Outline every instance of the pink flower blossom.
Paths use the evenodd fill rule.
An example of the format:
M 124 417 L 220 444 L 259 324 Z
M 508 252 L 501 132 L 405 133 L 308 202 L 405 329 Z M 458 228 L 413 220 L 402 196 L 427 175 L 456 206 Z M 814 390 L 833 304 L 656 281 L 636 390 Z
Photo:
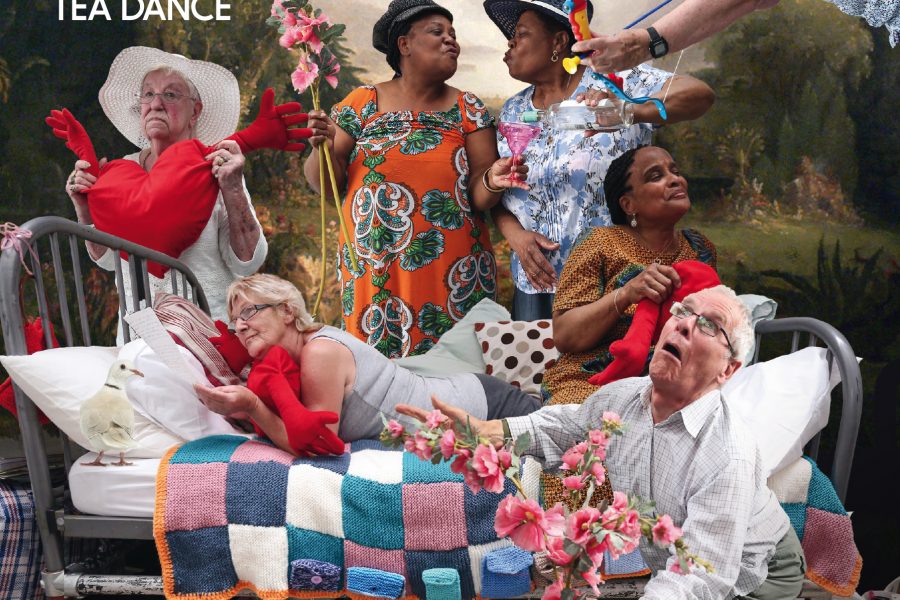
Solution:
M 521 500 L 513 495 L 508 495 L 499 503 L 495 519 L 495 531 L 500 538 L 509 536 L 516 546 L 530 552 L 546 550 L 545 534 L 549 525 L 545 512 L 537 502 L 531 499 Z
M 404 427 L 398 421 L 394 420 L 390 420 L 387 425 L 388 432 L 392 438 L 396 439 L 400 437 L 404 432 Z
M 565 530 L 566 524 L 566 519 L 565 510 L 560 502 L 558 503 L 544 513 L 546 524 L 545 530 L 548 536 L 562 536 Z
M 574 450 L 582 455 L 588 452 L 589 446 L 587 441 L 581 441 L 572 448 Z
M 596 485 L 601 485 L 605 482 L 606 476 L 606 470 L 600 461 L 596 461 L 591 463 L 589 470 L 596 480 Z
M 598 585 L 604 582 L 599 572 L 599 565 L 594 565 L 591 569 L 581 572 L 581 575 L 584 580 L 592 589 L 595 595 L 599 595 Z
M 618 428 L 622 426 L 621 417 L 617 413 L 609 411 L 605 411 L 602 416 L 602 421 L 607 425 L 614 426 Z
M 451 429 L 447 429 L 444 433 L 440 440 L 439 446 L 441 453 L 445 460 L 449 460 L 454 453 L 456 440 L 454 431 Z
M 625 511 L 623 520 L 619 530 L 623 535 L 633 539 L 637 539 L 641 536 L 640 517 L 638 511 L 631 509 Z
M 561 600 L 561 595 L 563 588 L 561 580 L 557 580 L 550 585 L 546 587 L 542 596 L 542 600 Z M 577 591 L 576 593 L 576 599 L 578 596 Z
M 567 535 L 571 540 L 580 545 L 584 546 L 594 535 L 592 530 L 593 524 L 599 520 L 601 516 L 600 511 L 593 507 L 585 507 L 569 515 L 567 531 Z
M 431 459 L 433 452 L 433 448 L 431 444 L 431 440 L 426 437 L 422 431 L 417 431 L 413 438 L 407 440 L 407 443 L 412 441 L 413 448 L 411 452 L 421 459 L 427 461 Z
M 592 444 L 600 446 L 604 446 L 608 440 L 608 436 L 603 431 L 598 429 L 594 429 L 589 432 L 589 439 Z
M 652 529 L 652 534 L 654 543 L 661 547 L 667 547 L 674 543 L 679 538 L 683 535 L 683 531 L 675 525 L 669 515 L 662 515 Z
M 685 561 L 688 567 L 687 571 L 682 570 L 680 563 L 677 556 L 670 566 L 668 570 L 674 573 L 684 575 L 688 574 L 692 571 L 694 564 L 692 560 L 688 558 Z
M 483 483 L 484 488 L 491 492 L 498 493 L 502 492 L 505 478 L 504 472 L 505 468 L 509 466 L 511 459 L 509 452 L 505 450 L 500 451 L 505 455 L 502 457 L 492 445 L 481 444 L 475 450 L 472 462 L 472 467 L 476 474 L 484 480 Z
M 433 410 L 426 418 L 425 422 L 426 426 L 430 429 L 434 429 L 439 427 L 441 423 L 448 418 L 439 410 Z
M 563 484 L 567 489 L 572 490 L 581 490 L 585 488 L 585 484 L 581 476 L 577 475 L 574 475 L 563 478 Z
M 565 538 L 561 537 L 549 537 L 546 542 L 546 547 L 549 559 L 558 566 L 564 566 L 568 564 L 573 560 L 573 556 L 565 552 L 564 547 L 564 542 Z
M 451 471 L 458 474 L 464 474 L 468 472 L 467 462 L 471 457 L 471 451 L 466 448 L 460 448 L 456 450 L 456 457 L 453 461 L 450 466 Z
M 318 66 L 314 63 L 305 61 L 306 57 L 302 57 L 296 69 L 291 76 L 292 83 L 295 89 L 299 93 L 303 93 L 315 80 L 318 75 Z
M 619 491 L 615 491 L 614 494 L 613 502 L 611 506 L 619 512 L 623 511 L 627 508 L 628 504 L 628 499 L 627 495 L 623 492 Z
M 337 75 L 340 72 L 341 66 L 333 56 L 331 61 L 329 61 L 327 72 L 324 78 L 327 83 L 333 88 L 336 88 L 338 84 L 338 80 Z
M 566 451 L 562 457 L 562 461 L 567 470 L 574 470 L 577 468 L 583 457 L 583 453 L 578 451 L 573 447 Z

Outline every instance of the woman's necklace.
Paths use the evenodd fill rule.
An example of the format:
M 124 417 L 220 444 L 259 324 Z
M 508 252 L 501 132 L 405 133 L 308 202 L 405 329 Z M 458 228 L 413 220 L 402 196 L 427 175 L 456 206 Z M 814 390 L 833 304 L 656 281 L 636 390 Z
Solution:
M 644 247 L 644 249 L 650 252 L 653 257 L 650 261 L 657 264 L 662 264 L 661 258 L 672 254 L 673 250 L 673 246 L 676 246 L 678 241 L 678 234 L 674 233 L 672 239 L 667 243 L 665 247 L 658 251 L 654 251 L 651 246 L 643 235 L 635 229 L 631 230 L 637 238 L 640 245 Z

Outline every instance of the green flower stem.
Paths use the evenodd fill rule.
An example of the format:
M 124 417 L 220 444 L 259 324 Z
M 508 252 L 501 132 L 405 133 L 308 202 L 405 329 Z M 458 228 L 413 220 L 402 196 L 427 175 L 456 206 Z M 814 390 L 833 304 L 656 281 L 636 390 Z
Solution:
M 326 227 L 326 220 L 325 209 L 326 203 L 325 180 L 325 175 L 323 161 L 324 156 L 323 145 L 318 148 L 319 156 L 319 163 L 320 167 L 319 171 L 320 195 L 321 200 L 320 205 L 321 257 L 321 263 L 320 282 L 312 313 L 316 319 L 319 319 L 318 311 L 324 291 L 325 283 L 325 279 L 327 275 L 326 267 L 326 241 L 325 237 Z

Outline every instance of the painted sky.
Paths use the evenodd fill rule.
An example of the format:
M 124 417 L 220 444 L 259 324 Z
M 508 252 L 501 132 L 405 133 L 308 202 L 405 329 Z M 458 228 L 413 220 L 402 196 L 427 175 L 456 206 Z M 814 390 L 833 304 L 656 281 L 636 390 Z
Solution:
M 457 74 L 449 83 L 459 88 L 472 91 L 483 97 L 507 97 L 523 88 L 524 84 L 509 77 L 502 61 L 506 40 L 484 12 L 481 0 L 443 0 L 439 2 L 454 14 L 454 23 L 462 50 Z M 364 69 L 372 82 L 390 79 L 391 72 L 382 55 L 371 47 L 372 27 L 388 6 L 389 0 L 319 0 L 315 3 L 335 21 L 347 25 L 346 37 L 350 48 L 355 52 L 354 63 Z M 597 32 L 609 32 L 617 30 L 658 4 L 658 0 L 594 0 L 595 13 L 591 28 Z M 677 0 L 652 17 L 653 20 L 679 3 Z

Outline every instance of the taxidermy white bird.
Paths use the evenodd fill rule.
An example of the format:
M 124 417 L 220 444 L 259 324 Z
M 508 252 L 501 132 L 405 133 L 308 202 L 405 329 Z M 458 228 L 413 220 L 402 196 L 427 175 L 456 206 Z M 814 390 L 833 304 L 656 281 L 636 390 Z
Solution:
M 125 383 L 128 378 L 136 375 L 143 377 L 143 373 L 137 370 L 130 360 L 118 360 L 111 366 L 105 383 L 92 397 L 83 402 L 80 409 L 80 427 L 92 447 L 100 453 L 94 461 L 82 464 L 88 466 L 106 466 L 102 461 L 104 452 L 119 452 L 120 462 L 110 463 L 115 466 L 124 466 L 133 464 L 124 460 L 124 454 L 137 445 L 133 437 L 134 409 L 126 394 Z

